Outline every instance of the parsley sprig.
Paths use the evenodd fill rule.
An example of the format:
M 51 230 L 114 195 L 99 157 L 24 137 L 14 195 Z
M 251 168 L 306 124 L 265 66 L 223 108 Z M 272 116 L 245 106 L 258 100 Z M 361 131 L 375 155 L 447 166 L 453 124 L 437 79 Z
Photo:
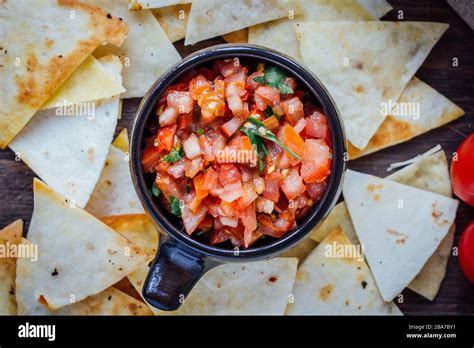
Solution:
M 258 76 L 253 78 L 254 81 L 261 84 L 266 84 L 279 90 L 281 94 L 291 94 L 295 92 L 292 89 L 288 84 L 283 81 L 287 76 L 283 70 L 276 66 L 271 66 L 266 68 L 263 76 Z

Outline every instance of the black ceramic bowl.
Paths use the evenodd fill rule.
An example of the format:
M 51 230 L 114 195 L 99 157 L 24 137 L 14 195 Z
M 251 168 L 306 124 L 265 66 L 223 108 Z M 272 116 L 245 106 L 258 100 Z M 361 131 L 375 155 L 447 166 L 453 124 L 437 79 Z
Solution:
M 214 266 L 224 262 L 250 261 L 271 258 L 290 249 L 307 238 L 315 226 L 322 222 L 336 202 L 341 192 L 345 162 L 346 144 L 343 126 L 334 102 L 321 82 L 307 69 L 287 56 L 259 46 L 226 44 L 210 47 L 192 54 L 171 68 L 159 78 L 146 94 L 138 109 L 131 137 L 130 160 L 132 175 L 136 191 L 145 209 L 155 222 L 168 236 L 161 239 L 159 251 L 152 265 L 143 289 L 144 298 L 152 305 L 163 310 L 175 310 L 203 273 Z M 332 138 L 332 167 L 326 191 L 321 199 L 304 219 L 298 221 L 297 228 L 278 239 L 268 238 L 247 249 L 237 250 L 204 244 L 187 235 L 180 221 L 166 210 L 152 195 L 150 191 L 153 178 L 142 170 L 141 161 L 147 127 L 152 119 L 156 117 L 154 111 L 158 99 L 163 92 L 189 70 L 212 63 L 216 60 L 237 57 L 243 61 L 249 61 L 269 63 L 280 67 L 297 80 L 299 86 L 303 86 L 321 106 L 328 120 Z

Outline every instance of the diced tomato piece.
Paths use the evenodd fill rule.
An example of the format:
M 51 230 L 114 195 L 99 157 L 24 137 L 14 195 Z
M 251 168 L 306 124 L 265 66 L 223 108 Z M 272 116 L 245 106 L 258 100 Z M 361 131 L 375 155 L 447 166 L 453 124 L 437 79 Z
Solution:
M 200 74 L 195 77 L 189 82 L 189 91 L 191 95 L 192 99 L 197 100 L 201 97 L 201 95 L 204 91 L 210 89 L 211 87 L 211 83 L 202 75 Z
M 315 110 L 310 116 L 306 117 L 307 125 L 305 130 L 307 135 L 319 139 L 323 139 L 330 146 L 330 132 L 327 120 L 325 116 L 321 113 Z
M 318 202 L 326 190 L 327 185 L 324 181 L 322 182 L 317 182 L 307 183 L 306 186 L 308 193 L 313 200 Z
M 210 90 L 205 90 L 201 95 L 200 100 L 199 98 L 198 103 L 201 109 L 201 121 L 208 124 L 215 120 L 216 118 L 225 114 L 226 106 L 224 99 L 218 92 Z
M 227 104 L 233 115 L 237 117 L 242 118 L 246 117 L 249 113 L 248 108 L 248 103 L 246 108 L 244 104 L 245 104 L 239 96 L 235 94 L 233 94 L 228 97 L 227 98 Z
M 191 112 L 184 114 L 179 115 L 177 119 L 178 123 L 178 129 L 188 129 L 192 126 L 193 122 L 193 113 L 191 110 Z
M 247 208 L 241 211 L 240 215 L 240 219 L 245 228 L 244 237 L 244 247 L 248 247 L 252 239 L 252 232 L 256 230 L 257 228 L 257 222 L 255 206 L 255 202 L 252 202 Z
M 205 217 L 207 212 L 207 208 L 203 205 L 199 205 L 195 212 L 191 211 L 186 204 L 180 204 L 181 215 L 186 232 L 190 235 L 198 228 L 199 224 L 203 221 Z
M 160 153 L 157 148 L 153 146 L 153 141 L 148 144 L 143 152 L 142 159 L 142 165 L 145 172 L 153 172 L 154 167 L 159 163 L 160 159 Z
M 266 175 L 265 180 L 265 189 L 263 192 L 263 196 L 275 202 L 278 202 L 280 195 L 279 188 L 283 177 L 281 173 L 277 171 L 271 173 Z
M 237 227 L 239 222 L 239 219 L 237 218 L 231 218 L 223 216 L 219 218 L 221 222 L 224 226 L 233 227 Z
M 280 103 L 280 94 L 279 90 L 273 87 L 267 86 L 259 86 L 255 91 L 255 96 L 258 96 L 257 95 L 262 98 L 267 105 L 273 106 L 279 103 Z
M 194 178 L 194 183 L 196 194 L 199 199 L 204 199 L 209 193 L 211 189 L 215 188 L 218 184 L 218 176 L 216 172 L 211 167 L 204 173 L 199 175 Z
M 270 214 L 273 212 L 275 204 L 273 201 L 263 197 L 258 197 L 256 201 L 256 208 L 257 212 L 261 212 L 265 213 Z
M 226 230 L 222 229 L 214 229 L 210 237 L 209 241 L 211 245 L 219 244 L 229 240 L 230 235 Z
M 246 71 L 242 69 L 235 73 L 225 78 L 226 85 L 227 84 L 229 84 L 234 83 L 244 88 L 246 84 L 247 76 Z
M 203 154 L 199 141 L 197 137 L 193 132 L 183 143 L 183 149 L 185 153 L 187 158 L 192 159 Z
M 159 116 L 159 123 L 161 126 L 165 126 L 170 125 L 176 123 L 178 117 L 178 113 L 177 110 L 171 107 L 166 107 L 163 111 Z
M 258 195 L 255 191 L 254 187 L 253 185 L 249 183 L 245 183 L 242 187 L 244 192 L 243 196 L 238 199 L 238 204 L 241 210 L 246 208 L 253 202 L 257 199 Z
M 294 127 L 294 128 L 297 133 L 301 133 L 305 128 L 307 123 L 305 119 L 306 118 L 302 118 L 298 120 L 298 121 Z
M 304 117 L 304 110 L 302 102 L 297 97 L 293 97 L 293 98 L 283 101 L 281 104 L 283 108 L 287 121 L 293 126 L 297 123 L 300 118 Z
M 198 69 L 197 73 L 203 75 L 207 80 L 212 81 L 217 77 L 217 75 L 214 71 L 210 69 L 205 67 L 202 67 Z
M 239 170 L 236 165 L 232 164 L 221 164 L 218 169 L 218 174 L 220 185 L 221 183 L 222 187 L 240 180 L 241 179 L 241 175 Z
M 172 124 L 174 125 L 171 125 L 159 128 L 157 134 L 157 138 L 156 138 L 158 145 L 158 150 L 160 151 L 162 150 L 171 151 L 171 150 L 173 146 L 174 137 L 176 133 L 177 129 L 177 124 Z
M 279 228 L 275 226 L 270 216 L 265 214 L 260 214 L 257 218 L 257 220 L 259 224 L 259 229 L 264 235 L 268 235 L 273 237 L 278 238 L 282 237 L 287 231 L 283 228 Z
M 266 100 L 264 98 L 257 94 L 254 94 L 254 99 L 256 108 L 260 111 L 264 111 L 267 108 L 268 104 Z
M 264 76 L 264 72 L 262 71 L 257 71 L 253 73 L 247 78 L 247 79 L 246 83 L 249 87 L 251 90 L 256 90 L 261 84 L 255 81 L 254 80 L 255 77 L 262 77 Z
M 258 195 L 263 194 L 263 193 L 265 189 L 265 179 L 259 176 L 253 179 L 253 183 L 256 191 Z
M 280 126 L 278 119 L 274 116 L 270 116 L 272 117 L 267 118 L 262 122 L 266 128 L 273 131 L 274 130 Z
M 181 159 L 181 160 L 178 161 L 172 164 L 167 170 L 168 174 L 169 174 L 175 178 L 178 178 L 183 177 L 185 168 L 185 161 Z
M 198 207 L 201 205 L 202 201 L 203 200 L 199 199 L 194 191 L 185 194 L 184 198 L 184 202 L 193 213 L 197 211 Z
M 225 78 L 238 72 L 241 68 L 240 62 L 238 58 L 234 58 L 236 59 L 232 59 L 221 61 L 219 62 L 219 66 L 218 68 L 221 75 Z
M 221 188 L 216 190 L 216 192 L 221 200 L 227 202 L 232 202 L 238 199 L 243 196 L 244 193 L 242 189 L 242 185 L 241 181 L 236 181 Z
M 162 192 L 167 199 L 169 200 L 171 195 L 181 200 L 184 195 L 177 184 L 175 179 L 171 178 L 172 177 L 167 174 L 161 173 L 163 174 L 158 174 L 155 180 L 155 183 Z
M 173 108 L 177 110 L 179 114 L 184 114 L 189 112 L 193 110 L 194 105 L 192 97 L 190 92 L 184 91 L 171 91 L 167 97 L 167 102 L 168 106 Z
M 281 185 L 281 188 L 289 200 L 293 200 L 301 194 L 307 190 L 303 182 L 303 178 L 299 175 L 297 167 L 290 169 L 288 175 L 284 179 Z
M 319 139 L 307 139 L 304 144 L 304 154 L 302 160 L 301 175 L 306 183 L 319 182 L 324 181 L 330 172 L 330 163 L 329 154 L 330 156 L 329 148 L 323 140 Z
M 287 124 L 282 127 L 278 133 L 279 140 L 297 155 L 301 158 L 303 154 L 304 142 L 302 138 L 294 128 Z M 294 166 L 300 161 L 295 158 L 287 153 L 286 155 L 290 156 L 290 163 Z
M 225 91 L 226 85 L 224 81 L 222 80 L 216 80 L 214 83 L 214 91 L 217 95 L 223 99 L 225 96 Z
M 201 230 L 203 230 L 211 228 L 213 225 L 213 218 L 211 217 L 212 216 L 206 215 L 204 219 L 201 222 L 198 227 Z
M 204 168 L 204 161 L 202 157 L 197 157 L 191 160 L 186 160 L 184 163 L 184 170 L 185 176 L 190 178 L 194 178 L 197 173 Z

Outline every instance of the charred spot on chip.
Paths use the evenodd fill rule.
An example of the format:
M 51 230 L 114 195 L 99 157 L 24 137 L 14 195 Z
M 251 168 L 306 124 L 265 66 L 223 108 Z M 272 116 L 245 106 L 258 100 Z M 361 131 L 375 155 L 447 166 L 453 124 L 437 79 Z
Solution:
M 108 299 L 109 302 L 112 298 L 112 296 L 108 296 L 107 300 Z
M 56 268 L 54 268 L 53 272 L 50 274 L 53 276 L 57 276 L 58 274 L 58 272 Z
M 361 284 L 363 289 L 367 289 L 366 288 L 368 284 L 366 281 L 362 281 Z
M 110 13 L 106 13 L 108 14 L 106 15 L 108 19 L 112 19 L 112 15 Z
M 14 295 L 15 293 L 15 291 L 13 287 L 10 287 L 9 293 L 10 295 Z
M 273 283 L 277 281 L 279 279 L 275 276 L 271 276 L 268 280 L 269 280 L 269 282 Z

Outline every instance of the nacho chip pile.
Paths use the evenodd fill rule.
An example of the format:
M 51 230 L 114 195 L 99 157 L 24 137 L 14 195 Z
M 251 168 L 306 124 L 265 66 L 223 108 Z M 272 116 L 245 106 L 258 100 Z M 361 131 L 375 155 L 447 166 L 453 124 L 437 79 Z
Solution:
M 392 8 L 387 1 L 345 0 L 80 0 L 15 0 L 0 3 L 1 69 L 0 148 L 8 147 L 40 177 L 34 180 L 34 212 L 26 233 L 21 219 L 0 230 L 0 315 L 197 315 L 315 315 L 401 315 L 396 298 L 406 287 L 433 301 L 444 278 L 454 236 L 457 201 L 453 200 L 446 157 L 438 148 L 409 162 L 407 166 L 384 179 L 348 170 L 343 190 L 344 201 L 335 206 L 323 223 L 314 230 L 311 237 L 277 259 L 217 266 L 202 277 L 178 311 L 167 313 L 147 305 L 140 293 L 162 233 L 145 213 L 134 190 L 128 164 L 128 136 L 126 128 L 113 141 L 124 98 L 143 97 L 157 78 L 182 58 L 172 43 L 183 39 L 186 46 L 219 36 L 232 43 L 251 43 L 277 50 L 305 64 L 327 87 L 340 110 L 349 142 L 350 160 L 393 146 L 461 117 L 465 111 L 414 75 L 449 26 L 444 23 L 379 21 Z M 339 256 L 337 250 L 354 251 L 353 257 Z

